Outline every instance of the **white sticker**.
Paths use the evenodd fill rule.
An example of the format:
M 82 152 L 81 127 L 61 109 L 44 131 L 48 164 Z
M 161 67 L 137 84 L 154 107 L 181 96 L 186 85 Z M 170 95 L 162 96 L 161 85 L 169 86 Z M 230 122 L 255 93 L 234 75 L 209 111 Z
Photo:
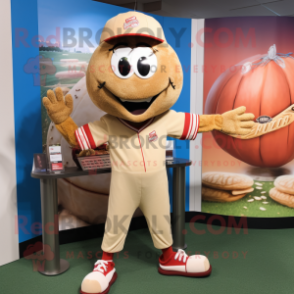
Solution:
M 51 154 L 50 157 L 50 161 L 53 162 L 61 162 L 62 160 L 62 155 L 60 154 Z
M 61 146 L 49 146 L 49 154 L 57 153 L 61 153 Z

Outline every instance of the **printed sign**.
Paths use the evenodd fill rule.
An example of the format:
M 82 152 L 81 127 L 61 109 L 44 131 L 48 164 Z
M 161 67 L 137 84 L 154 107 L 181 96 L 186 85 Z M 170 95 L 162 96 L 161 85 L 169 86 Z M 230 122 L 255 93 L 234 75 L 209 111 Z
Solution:
M 33 170 L 37 172 L 46 172 L 47 168 L 47 164 L 46 155 L 44 154 L 34 154 L 34 161 Z
M 149 133 L 149 142 L 155 141 L 159 138 L 158 137 L 155 130 Z
M 63 164 L 62 159 L 61 146 L 59 145 L 53 145 L 49 146 L 49 155 L 51 166 L 51 170 L 54 171 L 58 171 L 63 170 Z
M 57 153 L 61 153 L 61 146 L 50 146 L 49 149 L 49 153 L 52 154 Z
M 133 16 L 131 17 L 126 19 L 124 24 L 124 28 L 125 30 L 129 28 L 133 28 L 138 26 L 139 25 L 139 21 L 137 20 L 135 16 Z

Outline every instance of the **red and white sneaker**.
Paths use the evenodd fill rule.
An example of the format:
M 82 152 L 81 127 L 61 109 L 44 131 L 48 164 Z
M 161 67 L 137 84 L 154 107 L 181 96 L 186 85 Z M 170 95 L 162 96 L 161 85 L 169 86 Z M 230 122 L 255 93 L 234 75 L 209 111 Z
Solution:
M 114 267 L 114 262 L 112 261 L 98 260 L 95 264 L 93 272 L 89 273 L 82 281 L 80 293 L 83 294 L 106 294 L 108 293 L 111 286 L 115 281 L 117 277 L 117 275 L 116 271 Z
M 184 250 L 179 249 L 177 253 L 175 251 L 173 256 L 172 254 L 169 259 L 163 262 L 162 255 L 159 259 L 159 270 L 158 268 L 159 273 L 166 275 L 177 275 L 193 277 L 202 277 L 210 275 L 212 269 L 208 259 L 202 255 L 198 255 L 188 256 Z

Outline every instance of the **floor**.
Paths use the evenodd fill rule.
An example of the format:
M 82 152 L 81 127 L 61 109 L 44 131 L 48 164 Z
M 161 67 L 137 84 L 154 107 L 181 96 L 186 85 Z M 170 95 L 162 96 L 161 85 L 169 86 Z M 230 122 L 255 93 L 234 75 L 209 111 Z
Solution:
M 294 294 L 294 229 L 268 230 L 237 230 L 203 224 L 192 224 L 186 224 L 186 241 L 188 245 L 186 252 L 191 254 L 197 251 L 208 256 L 212 265 L 212 273 L 210 277 L 204 278 L 171 277 L 160 275 L 157 271 L 157 261 L 160 251 L 154 248 L 148 230 L 144 229 L 133 231 L 129 233 L 124 250 L 114 258 L 118 275 L 118 279 L 111 288 L 109 294 L 131 294 L 172 293 L 231 294 L 259 294 L 263 293 L 270 294 Z M 91 271 L 94 263 L 101 255 L 100 243 L 102 238 L 68 244 L 61 246 L 61 257 L 69 261 L 70 269 L 61 275 L 53 277 L 46 277 L 36 271 L 38 259 L 33 260 L 24 258 L 4 266 L 0 267 L 0 292 L 7 294 L 23 293 L 28 294 L 57 294 L 78 293 L 81 281 L 86 274 Z

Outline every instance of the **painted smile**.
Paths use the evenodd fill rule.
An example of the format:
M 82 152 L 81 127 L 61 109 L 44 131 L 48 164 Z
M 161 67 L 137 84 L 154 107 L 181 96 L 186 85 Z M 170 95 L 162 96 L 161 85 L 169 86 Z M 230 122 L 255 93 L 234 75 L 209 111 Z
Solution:
M 106 82 L 102 83 L 98 81 L 98 88 L 101 89 L 105 87 L 117 100 L 126 110 L 134 115 L 138 115 L 142 114 L 148 110 L 148 109 L 151 105 L 161 93 L 168 89 L 169 85 L 170 86 L 175 90 L 175 86 L 169 77 L 169 82 L 167 87 L 159 93 L 154 96 L 148 97 L 148 98 L 132 100 L 126 99 L 121 98 L 115 95 L 106 88 L 105 86 Z
M 134 115 L 139 115 L 144 113 L 156 99 L 163 91 L 156 95 L 145 99 L 129 100 L 120 98 L 114 95 L 114 96 L 120 103 L 124 108 Z

